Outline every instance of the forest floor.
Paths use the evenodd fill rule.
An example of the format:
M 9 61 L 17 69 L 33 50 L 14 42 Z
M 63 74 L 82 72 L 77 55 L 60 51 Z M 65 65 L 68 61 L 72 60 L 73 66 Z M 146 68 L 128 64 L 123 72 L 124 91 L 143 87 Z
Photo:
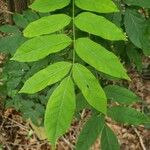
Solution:
M 1 108 L 1 104 L 0 105 L 0 150 L 50 150 L 50 146 L 46 140 L 43 140 L 43 129 L 33 127 L 29 121 L 24 121 L 22 118 L 20 113 L 11 108 L 5 110 Z M 108 125 L 110 126 L 118 137 L 120 145 L 121 145 L 121 150 L 150 150 L 150 130 L 146 129 L 142 126 L 138 127 L 128 126 L 124 126 L 116 123 L 111 120 L 107 120 Z M 139 74 L 134 70 L 136 69 L 129 69 L 129 74 L 132 80 L 129 84 L 129 88 L 133 90 L 143 101 L 143 103 L 138 104 L 134 105 L 135 108 L 141 110 L 150 109 L 146 107 L 150 106 L 150 80 L 146 80 L 141 77 L 143 76 Z M 84 123 L 87 119 L 90 113 L 89 111 L 83 110 L 83 112 L 81 112 L 82 120 L 78 121 L 74 120 L 71 127 L 66 135 L 63 136 L 58 142 L 57 146 L 57 150 L 73 150 L 78 135 Z M 100 148 L 100 142 L 98 139 L 93 146 L 91 150 L 99 150 Z M 4 56 L 0 54 L 0 63 L 3 62 Z M 150 61 L 149 57 L 142 63 L 146 63 Z M 3 19 L 2 17 L 1 19 L 1 13 L 0 15 L 0 24 Z M 0 99 L 0 103 L 1 103 L 2 100 L 3 99 Z M 0 7 L 2 7 L 1 3 Z M 39 132 L 36 131 L 38 130 Z

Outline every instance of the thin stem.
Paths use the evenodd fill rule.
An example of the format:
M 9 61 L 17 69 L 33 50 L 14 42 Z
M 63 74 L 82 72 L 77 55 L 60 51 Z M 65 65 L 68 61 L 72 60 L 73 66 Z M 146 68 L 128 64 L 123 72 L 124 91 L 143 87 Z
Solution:
M 75 41 L 76 37 L 75 32 L 75 2 L 76 1 L 72 0 L 72 14 L 73 26 L 72 25 L 73 29 L 73 66 L 75 62 Z

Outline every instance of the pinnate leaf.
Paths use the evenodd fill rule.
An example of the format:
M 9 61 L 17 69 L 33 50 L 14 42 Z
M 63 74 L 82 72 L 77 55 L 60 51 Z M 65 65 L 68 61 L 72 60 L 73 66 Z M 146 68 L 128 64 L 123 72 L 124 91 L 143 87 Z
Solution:
M 45 119 L 44 124 L 48 139 L 53 145 L 55 144 L 57 139 L 64 134 L 69 127 L 73 118 L 73 116 L 75 109 L 75 99 L 74 86 L 72 81 L 70 77 L 66 77 L 55 90 L 49 100 L 47 106 L 45 114 Z
M 46 87 L 55 83 L 59 81 L 68 74 L 68 73 L 70 69 L 72 64 L 68 62 L 59 62 L 55 63 L 40 71 L 35 74 L 30 78 L 26 81 L 20 92 L 21 93 L 27 93 L 32 94 L 37 92 L 40 91 Z
M 88 12 L 84 12 L 80 14 L 75 18 L 75 25 L 81 30 L 89 33 L 95 35 L 99 36 L 105 39 L 113 41 L 122 40 L 126 40 L 126 37 L 120 28 L 119 28 L 114 24 L 102 16 L 99 16 L 95 14 Z
M 53 35 L 39 36 L 34 38 L 27 41 L 18 48 L 12 60 L 14 60 L 22 62 L 30 62 L 39 60 L 49 55 L 50 54 L 58 52 L 62 50 L 71 44 L 72 41 L 71 38 L 70 38 L 64 34 L 55 34 Z
M 128 74 L 127 76 L 126 71 L 123 66 L 120 62 L 117 56 L 116 56 L 111 52 L 110 52 L 100 45 L 87 38 L 80 38 L 76 40 L 76 45 L 75 49 L 77 54 L 86 62 L 92 66 L 97 69 L 97 70 L 117 78 L 129 79 Z
M 104 113 L 104 114 L 106 113 L 107 105 L 107 100 L 104 92 L 99 83 L 93 74 L 85 67 L 80 64 L 74 64 L 73 69 L 73 78 L 75 81 L 75 82 L 79 88 L 82 92 L 83 95 L 89 104 L 95 108 L 97 110 Z
M 81 0 L 75 0 L 75 2 L 76 6 L 77 6 L 82 9 L 84 10 L 96 12 L 101 13 L 106 13 L 117 12 L 119 11 L 116 6 L 112 1 L 113 0 L 92 0 L 92 3 L 91 0 L 83 0 L 85 1 Z
M 32 6 L 31 4 L 30 7 L 31 8 L 37 11 L 42 12 L 50 12 L 54 11 L 58 9 L 60 9 L 66 6 L 70 3 L 70 0 L 37 0 L 33 3 L 32 2 Z
M 48 34 L 53 33 L 62 29 L 70 23 L 71 19 L 70 17 L 64 14 L 57 14 L 55 15 L 54 15 L 43 17 L 42 18 L 35 21 L 29 24 L 23 32 L 25 37 L 33 37 L 45 34 Z

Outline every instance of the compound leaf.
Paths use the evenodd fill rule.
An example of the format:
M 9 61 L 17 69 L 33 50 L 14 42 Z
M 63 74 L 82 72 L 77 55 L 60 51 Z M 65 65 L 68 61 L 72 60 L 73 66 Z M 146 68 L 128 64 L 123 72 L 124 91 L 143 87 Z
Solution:
M 101 13 L 108 13 L 117 12 L 119 11 L 114 3 L 110 0 L 92 0 L 92 3 L 91 0 L 83 0 L 85 1 L 81 0 L 75 0 L 75 2 L 76 6 L 84 10 L 96 12 Z
M 70 17 L 64 14 L 57 14 L 55 15 L 54 15 L 43 17 L 42 18 L 35 21 L 29 24 L 23 32 L 25 37 L 33 37 L 45 34 L 48 34 L 53 33 L 62 29 L 70 23 L 71 19 Z
M 70 77 L 66 77 L 55 90 L 49 100 L 47 106 L 45 116 L 45 120 L 44 124 L 47 135 L 49 141 L 54 145 L 57 139 L 64 134 L 69 127 L 73 118 L 73 115 L 76 107 L 75 104 L 75 97 L 74 86 L 72 81 Z
M 71 38 L 70 38 L 64 34 L 56 34 L 52 35 L 49 35 L 36 37 L 27 41 L 18 48 L 12 60 L 14 60 L 22 62 L 29 62 L 36 61 L 45 57 L 49 55 L 50 54 L 58 52 L 62 50 L 71 44 L 72 41 Z
M 74 64 L 73 69 L 73 77 L 75 81 L 75 82 L 79 88 L 82 92 L 83 95 L 89 104 L 99 111 L 104 113 L 104 114 L 106 113 L 107 105 L 107 100 L 104 92 L 94 75 L 85 67 L 80 64 Z
M 131 125 L 139 125 L 144 124 L 150 122 L 149 118 L 144 114 L 140 112 L 135 110 L 135 109 L 122 106 L 114 106 L 116 107 L 109 108 L 108 111 L 108 116 L 112 118 L 114 120 L 121 123 L 126 124 L 124 123 Z
M 30 4 L 30 8 L 31 8 L 37 11 L 47 13 L 45 12 L 50 12 L 54 11 L 58 9 L 60 9 L 66 6 L 70 3 L 70 0 L 37 0 L 33 3 L 32 4 L 31 6 Z
M 93 143 L 94 145 L 94 143 L 100 134 L 104 126 L 104 119 L 100 116 L 92 116 L 86 123 L 83 128 L 79 136 L 76 146 L 76 150 L 89 150 L 92 145 Z
M 123 87 L 121 87 L 117 85 L 109 85 L 105 87 L 104 90 L 106 94 L 107 98 L 113 101 L 117 102 L 121 104 L 126 104 L 128 105 L 138 101 L 139 99 L 140 98 L 131 91 Z
M 119 28 L 114 24 L 102 16 L 99 16 L 95 14 L 88 12 L 84 12 L 80 14 L 75 18 L 75 25 L 81 30 L 89 33 L 95 35 L 99 36 L 105 39 L 114 41 L 121 40 L 126 40 L 126 37 L 120 28 Z
M 71 63 L 67 62 L 65 62 L 61 61 L 63 62 L 58 62 L 48 66 L 48 67 L 40 71 L 35 74 L 30 78 L 26 81 L 20 92 L 21 93 L 27 93 L 32 94 L 37 92 L 40 91 L 46 87 L 55 83 L 59 81 L 64 77 L 66 76 L 66 75 L 69 71 L 71 67 Z
M 111 52 L 110 52 L 100 45 L 87 38 L 80 38 L 76 40 L 75 47 L 76 52 L 79 56 L 80 57 L 86 62 L 92 66 L 97 69 L 97 70 L 117 78 L 129 79 L 128 74 L 127 76 L 126 71 L 123 66 L 120 62 L 117 56 L 116 56 Z

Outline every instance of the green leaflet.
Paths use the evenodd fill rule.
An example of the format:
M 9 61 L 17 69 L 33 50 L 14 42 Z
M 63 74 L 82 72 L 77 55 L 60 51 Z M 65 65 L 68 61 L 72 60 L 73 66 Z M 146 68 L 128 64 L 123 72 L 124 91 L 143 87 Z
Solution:
M 16 34 L 12 34 L 10 37 L 10 35 L 0 38 L 0 52 L 5 53 L 11 53 L 9 54 L 13 55 L 17 48 L 23 43 L 24 43 L 25 39 L 26 40 L 22 35 L 23 34 L 17 33 Z
M 128 45 L 127 44 L 126 51 L 128 58 L 129 56 L 130 62 L 131 64 L 133 62 L 136 66 L 138 71 L 141 72 L 142 70 L 142 65 L 143 67 L 142 60 L 142 54 L 139 49 L 138 49 L 132 44 Z
M 54 15 L 43 17 L 40 19 L 33 22 L 29 24 L 23 32 L 25 37 L 33 37 L 45 34 L 48 34 L 53 33 L 62 29 L 70 23 L 71 19 L 70 17 L 64 14 L 57 14 L 55 15 Z
M 100 134 L 104 126 L 104 119 L 100 116 L 92 116 L 86 123 L 83 127 L 83 128 L 79 136 L 76 146 L 76 150 L 89 150 L 92 145 L 93 143 L 94 145 L 94 143 Z
M 114 3 L 110 0 L 92 0 L 92 3 L 91 0 L 75 0 L 75 2 L 76 6 L 84 10 L 96 12 L 101 13 L 108 13 L 117 12 L 119 11 Z
M 140 112 L 135 110 L 135 109 L 122 106 L 114 106 L 116 107 L 109 108 L 108 111 L 108 116 L 112 118 L 114 120 L 121 123 L 125 124 L 125 123 L 129 125 L 139 125 L 144 124 L 150 122 L 150 119 L 144 114 Z
M 127 34 L 129 37 L 129 38 L 132 42 L 132 43 L 136 45 L 137 47 L 142 48 L 141 42 L 140 41 L 143 31 L 145 24 L 145 18 L 140 14 L 136 11 L 134 10 L 127 9 L 125 12 L 125 17 L 124 19 L 125 27 Z
M 150 33 L 150 21 L 146 21 L 146 19 L 139 13 L 135 10 L 133 10 L 127 9 L 125 13 L 125 25 L 126 31 L 128 35 L 130 40 L 131 40 L 133 44 L 137 46 L 137 47 L 142 49 L 144 54 L 148 56 L 150 55 L 150 35 L 149 37 Z
M 117 56 L 116 56 L 111 52 L 110 52 L 100 45 L 87 38 L 80 38 L 76 40 L 75 47 L 76 52 L 79 56 L 80 57 L 86 62 L 92 66 L 97 69 L 97 70 L 112 76 L 115 77 L 121 78 L 129 80 L 129 78 L 127 74 L 126 75 L 126 71 L 123 66 L 120 62 Z
M 107 100 L 104 92 L 99 83 L 93 74 L 85 67 L 80 64 L 74 64 L 73 69 L 73 78 L 75 81 L 75 82 L 79 88 L 82 92 L 83 95 L 90 105 L 94 107 L 97 110 L 105 114 L 106 114 L 107 106 Z
M 14 60 L 22 62 L 29 62 L 36 61 L 45 57 L 49 55 L 50 54 L 58 52 L 62 50 L 71 44 L 72 41 L 70 37 L 69 37 L 64 34 L 52 34 L 54 35 L 49 35 L 36 37 L 27 41 L 18 48 L 17 51 L 13 57 L 12 60 Z
M 78 93 L 77 95 L 76 93 L 76 112 L 79 113 L 81 113 L 79 112 L 86 108 L 91 109 L 91 107 L 87 102 L 82 93 Z
M 115 85 L 109 85 L 105 87 L 104 90 L 106 94 L 107 98 L 115 102 L 117 102 L 121 104 L 125 104 L 129 105 L 138 101 L 139 99 L 140 98 L 131 91 L 123 87 L 122 87 Z
M 72 64 L 68 62 L 59 62 L 55 63 L 40 71 L 27 80 L 21 90 L 20 93 L 27 93 L 32 94 L 37 92 L 40 91 L 46 87 L 55 83 L 59 81 L 68 74 L 68 73 L 70 69 Z
M 23 16 L 30 22 L 32 22 L 40 18 L 38 14 L 34 11 L 30 10 L 25 10 L 27 11 L 23 11 Z
M 105 125 L 102 131 L 101 140 L 101 146 L 102 150 L 120 150 L 120 147 L 116 136 L 112 130 L 106 125 Z
M 126 40 L 126 37 L 120 28 L 119 28 L 114 24 L 102 16 L 99 16 L 95 14 L 88 12 L 84 12 L 80 14 L 75 18 L 75 25 L 81 30 L 89 33 L 92 34 L 99 36 L 105 39 L 113 41 L 122 40 Z
M 31 4 L 30 7 L 31 8 L 37 11 L 42 12 L 50 12 L 54 11 L 58 9 L 60 9 L 66 6 L 70 3 L 70 0 L 37 0 L 33 3 L 32 2 L 32 6 Z
M 14 26 L 7 24 L 0 26 L 0 31 L 6 33 L 19 33 L 20 32 L 17 26 L 13 25 Z
M 124 0 L 126 4 L 138 6 L 146 8 L 150 8 L 150 0 Z
M 29 22 L 28 21 L 23 15 L 15 13 L 13 16 L 13 20 L 15 24 L 16 25 L 21 28 L 25 28 L 28 24 Z
M 54 146 L 55 144 L 57 139 L 64 134 L 69 127 L 73 118 L 73 116 L 75 109 L 75 97 L 74 86 L 72 81 L 70 77 L 66 77 L 55 90 L 49 100 L 47 106 L 45 114 L 45 119 L 44 124 L 48 139 Z
M 149 19 L 146 23 L 146 26 L 143 33 L 141 37 L 141 40 L 142 48 L 144 55 L 149 56 L 150 56 L 150 21 Z

